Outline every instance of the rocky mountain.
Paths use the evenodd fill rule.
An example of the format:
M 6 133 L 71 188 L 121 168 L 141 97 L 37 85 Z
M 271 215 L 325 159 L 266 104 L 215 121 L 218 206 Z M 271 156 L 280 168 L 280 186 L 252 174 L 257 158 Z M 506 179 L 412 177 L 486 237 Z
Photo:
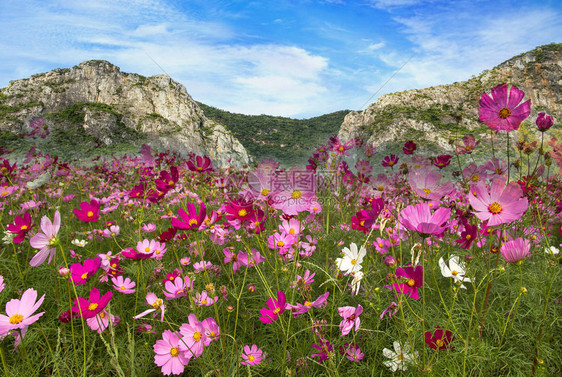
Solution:
M 422 89 L 411 90 L 384 95 L 363 111 L 352 111 L 346 117 L 340 128 L 339 137 L 345 141 L 358 136 L 385 153 L 399 151 L 404 141 L 413 140 L 421 146 L 425 153 L 445 153 L 454 151 L 450 141 L 457 137 L 471 133 L 484 139 L 489 139 L 489 130 L 487 126 L 478 123 L 478 106 L 480 97 L 485 90 L 489 94 L 491 88 L 504 82 L 518 87 L 526 93 L 525 100 L 531 99 L 531 115 L 521 128 L 532 132 L 537 113 L 543 111 L 553 116 L 556 122 L 562 121 L 562 44 L 548 44 L 514 57 L 501 64 L 466 81 Z M 505 137 L 505 133 L 500 133 L 499 137 Z M 552 128 L 553 133 L 559 132 Z
M 207 118 L 200 108 L 187 92 L 185 87 L 166 75 L 146 76 L 121 72 L 119 68 L 106 61 L 85 61 L 73 68 L 59 69 L 36 75 L 29 78 L 10 82 L 9 86 L 0 90 L 0 138 L 5 146 L 21 146 L 25 141 L 21 136 L 29 132 L 29 122 L 38 117 L 45 118 L 50 134 L 42 145 L 51 153 L 77 158 L 85 152 L 96 154 L 120 151 L 138 151 L 138 147 L 145 142 L 160 150 L 170 149 L 185 153 L 192 152 L 199 155 L 208 155 L 217 166 L 241 166 L 249 162 L 248 153 L 235 136 L 222 125 Z

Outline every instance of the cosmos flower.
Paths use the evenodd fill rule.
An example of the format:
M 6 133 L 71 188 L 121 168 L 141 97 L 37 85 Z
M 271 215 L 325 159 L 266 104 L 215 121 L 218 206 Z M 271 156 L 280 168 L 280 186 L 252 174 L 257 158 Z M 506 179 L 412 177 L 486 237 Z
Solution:
M 74 300 L 75 305 L 71 309 L 74 316 L 81 316 L 85 319 L 94 317 L 104 309 L 112 298 L 113 292 L 109 291 L 102 296 L 100 295 L 100 291 L 95 287 L 90 290 L 89 300 L 84 298 L 80 297 Z
M 291 312 L 295 318 L 299 315 L 308 312 L 312 308 L 320 308 L 326 306 L 328 297 L 330 292 L 326 292 L 319 296 L 316 300 L 312 301 L 305 301 L 304 304 L 297 303 L 296 305 L 286 304 L 286 309 L 291 310 Z
M 361 264 L 366 254 L 366 250 L 363 246 L 358 250 L 356 243 L 351 243 L 349 248 L 345 247 L 342 251 L 343 255 L 344 254 L 342 258 L 336 258 L 336 265 L 340 271 L 345 273 L 349 273 L 361 270 L 362 268 Z
M 163 321 L 166 307 L 167 306 L 163 304 L 163 300 L 158 298 L 154 293 L 148 292 L 146 296 L 146 301 L 147 305 L 151 306 L 152 308 L 145 311 L 135 316 L 134 319 L 138 319 L 147 315 L 147 314 L 154 313 L 153 316 L 157 316 L 157 312 L 161 312 L 161 321 Z
M 198 230 L 203 223 L 206 217 L 206 206 L 204 203 L 200 203 L 199 214 L 197 212 L 194 203 L 188 203 L 187 208 L 188 212 L 187 213 L 181 208 L 178 209 L 179 218 L 172 218 L 171 221 L 172 226 L 179 229 L 186 230 Z
M 437 350 L 441 350 L 449 348 L 449 344 L 455 339 L 450 330 L 443 331 L 438 325 L 433 335 L 429 330 L 425 334 L 425 343 L 431 348 Z
M 363 307 L 359 304 L 356 308 L 351 306 L 339 307 L 338 309 L 338 313 L 343 319 L 339 325 L 342 337 L 349 334 L 349 333 L 353 328 L 358 331 L 360 324 L 360 319 L 359 317 L 363 311 Z
M 44 312 L 33 314 L 41 305 L 45 297 L 45 294 L 37 301 L 37 292 L 33 288 L 29 288 L 22 294 L 21 299 L 12 299 L 6 303 L 5 312 L 6 310 L 6 315 L 0 314 L 0 337 L 12 330 L 20 330 L 24 333 L 28 326 L 37 321 L 44 313 Z
M 453 278 L 454 282 L 460 284 L 460 287 L 466 289 L 466 287 L 461 283 L 466 282 L 471 282 L 471 279 L 465 277 L 465 264 L 459 260 L 459 256 L 454 255 L 450 257 L 447 265 L 442 257 L 439 260 L 439 264 L 441 271 L 442 275 L 447 278 Z
M 543 112 L 542 112 L 538 114 L 536 121 L 536 125 L 538 130 L 542 132 L 544 132 L 551 128 L 553 124 L 553 119 L 552 117 L 547 115 Z
M 409 344 L 405 344 L 403 347 L 399 342 L 393 341 L 394 351 L 386 348 L 383 349 L 383 355 L 391 360 L 383 361 L 383 364 L 387 367 L 393 372 L 398 370 L 405 371 L 407 370 L 407 364 L 414 361 L 418 357 L 418 353 L 417 351 L 413 354 L 410 353 L 410 348 Z
M 392 289 L 396 290 L 396 294 L 406 294 L 410 297 L 417 300 L 419 297 L 418 288 L 423 285 L 423 270 L 422 266 L 416 266 L 415 269 L 411 266 L 407 266 L 403 268 L 399 267 L 396 271 L 396 277 L 405 279 L 407 281 L 405 283 L 399 282 L 395 283 L 391 286 L 385 286 L 385 288 Z
M 444 233 L 447 228 L 446 222 L 450 219 L 451 210 L 447 208 L 439 208 L 432 214 L 428 203 L 420 203 L 415 205 L 410 205 L 402 210 L 399 216 L 399 223 L 409 230 L 415 231 L 423 235 L 433 235 L 438 236 L 443 233 Z
M 74 209 L 73 211 L 76 217 L 80 220 L 84 222 L 93 222 L 99 220 L 99 214 L 100 204 L 98 200 L 92 199 L 90 203 L 83 201 L 80 205 L 80 209 Z
M 519 90 L 516 86 L 512 86 L 508 93 L 508 88 L 506 83 L 494 87 L 491 91 L 491 97 L 484 92 L 480 100 L 479 115 L 479 121 L 485 123 L 491 129 L 497 131 L 504 130 L 508 132 L 518 130 L 520 123 L 530 115 L 530 100 L 520 104 L 525 94 L 523 91 Z
M 136 290 L 134 289 L 136 285 L 136 283 L 129 278 L 123 278 L 123 276 L 119 276 L 117 277 L 113 277 L 112 280 L 113 286 L 117 291 L 122 293 L 125 294 L 130 294 L 135 292 Z
M 417 147 L 416 143 L 412 141 L 409 141 L 404 144 L 403 151 L 406 155 L 412 155 L 417 148 Z
M 333 350 L 333 345 L 326 339 L 324 339 L 320 337 L 320 341 L 319 344 L 312 344 L 311 347 L 315 348 L 321 352 L 319 352 L 311 355 L 312 359 L 318 357 L 318 362 L 322 362 L 328 359 L 328 353 L 332 352 Z
M 245 365 L 252 366 L 258 365 L 262 362 L 263 352 L 260 348 L 259 350 L 257 346 L 255 344 L 250 347 L 251 346 L 246 345 L 242 354 L 242 358 L 245 360 L 241 362 L 241 365 Z
M 187 357 L 198 357 L 202 354 L 206 340 L 205 330 L 201 322 L 197 320 L 196 315 L 192 313 L 188 316 L 189 324 L 182 324 L 179 329 L 182 339 L 179 345 L 179 350 L 186 353 Z
M 270 298 L 266 301 L 267 308 L 262 308 L 260 311 L 261 316 L 258 318 L 264 323 L 271 323 L 277 320 L 280 314 L 281 314 L 285 311 L 286 303 L 286 297 L 284 292 L 278 290 L 277 295 L 277 300 Z
M 157 340 L 153 347 L 155 354 L 154 358 L 155 364 L 161 368 L 161 372 L 165 375 L 173 374 L 178 375 L 184 372 L 185 366 L 189 363 L 191 356 L 186 352 L 180 351 L 180 347 L 181 339 L 179 335 L 169 330 L 165 330 L 162 334 L 162 340 Z
M 512 182 L 506 186 L 506 178 L 495 178 L 492 182 L 489 192 L 483 184 L 479 184 L 472 187 L 468 196 L 469 202 L 473 208 L 477 217 L 483 221 L 488 221 L 487 226 L 495 226 L 504 223 L 508 223 L 513 221 L 519 219 L 528 208 L 528 202 L 527 198 L 522 198 L 522 190 L 516 182 Z
M 12 239 L 14 243 L 20 243 L 24 240 L 25 236 L 33 227 L 31 220 L 31 216 L 27 210 L 23 216 L 17 216 L 14 220 L 14 224 L 7 224 L 6 229 L 16 236 Z
M 385 156 L 382 162 L 382 166 L 385 167 L 391 167 L 391 168 L 398 163 L 399 159 L 396 155 L 392 154 L 389 156 Z
M 512 263 L 518 262 L 522 260 L 530 255 L 530 241 L 527 239 L 518 238 L 507 242 L 501 247 L 500 251 L 503 257 L 507 262 Z
M 94 331 L 101 333 L 108 327 L 110 322 L 115 326 L 119 323 L 120 319 L 116 316 L 107 312 L 106 310 L 103 310 L 95 316 L 86 320 L 88 326 Z
M 55 253 L 55 248 L 53 247 L 58 242 L 57 235 L 60 228 L 60 223 L 61 223 L 59 210 L 56 210 L 54 216 L 54 220 L 51 224 L 51 220 L 45 216 L 42 217 L 40 227 L 41 231 L 35 235 L 30 239 L 30 245 L 36 249 L 40 249 L 35 256 L 31 259 L 30 264 L 31 266 L 36 267 L 40 265 L 49 257 L 48 263 L 50 263 Z

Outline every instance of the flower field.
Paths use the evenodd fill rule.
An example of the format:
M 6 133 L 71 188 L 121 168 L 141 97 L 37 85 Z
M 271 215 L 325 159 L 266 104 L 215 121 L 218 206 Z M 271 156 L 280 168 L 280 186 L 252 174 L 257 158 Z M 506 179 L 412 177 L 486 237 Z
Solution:
M 481 95 L 479 120 L 490 127 L 490 137 L 506 133 L 516 141 L 518 127 L 525 119 L 535 122 L 542 142 L 495 143 L 487 161 L 480 163 L 471 158 L 482 142 L 470 134 L 454 139 L 454 155 L 426 156 L 418 154 L 415 141 L 405 139 L 403 151 L 376 161 L 372 158 L 375 148 L 355 139 L 344 143 L 335 137 L 315 151 L 306 167 L 283 169 L 272 158 L 247 169 L 215 168 L 208 157 L 154 151 L 144 144 L 138 156 L 100 157 L 83 164 L 67 163 L 33 149 L 22 160 L 1 159 L 0 198 L 2 233 L 0 273 L 0 371 L 3 376 L 150 376 L 169 375 L 236 376 L 562 376 L 562 282 L 559 250 L 562 240 L 562 187 L 558 165 L 562 164 L 562 144 L 547 136 L 554 119 L 543 113 L 530 120 L 531 101 L 522 102 L 524 92 L 502 84 Z M 32 122 L 29 138 L 43 137 L 49 132 L 40 120 Z M 364 157 L 352 160 L 349 152 Z

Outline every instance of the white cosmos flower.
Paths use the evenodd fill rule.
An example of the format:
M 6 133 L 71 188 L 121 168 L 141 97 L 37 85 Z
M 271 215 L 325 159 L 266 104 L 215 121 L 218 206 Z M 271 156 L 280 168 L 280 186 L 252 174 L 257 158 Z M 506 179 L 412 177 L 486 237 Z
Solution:
M 27 182 L 25 186 L 29 189 L 35 189 L 42 186 L 50 180 L 51 180 L 51 174 L 48 172 L 39 176 L 36 180 Z
M 439 263 L 442 275 L 447 278 L 452 278 L 455 283 L 461 284 L 460 287 L 466 289 L 466 287 L 461 283 L 466 282 L 471 282 L 471 279 L 465 277 L 465 266 L 464 262 L 459 261 L 459 256 L 452 255 L 448 262 L 448 267 L 443 258 L 439 258 Z
M 336 264 L 339 270 L 345 273 L 349 273 L 353 272 L 360 271 L 362 268 L 361 264 L 366 253 L 366 249 L 362 246 L 359 251 L 355 243 L 351 243 L 349 248 L 344 248 L 343 251 L 344 257 L 336 259 Z
M 553 246 L 549 247 L 551 248 L 545 248 L 545 252 L 552 255 L 558 255 L 560 251 L 559 249 Z
M 383 349 L 383 355 L 391 360 L 383 361 L 383 364 L 387 367 L 393 372 L 399 370 L 404 371 L 408 370 L 406 364 L 415 360 L 418 356 L 418 351 L 413 354 L 410 353 L 410 348 L 408 344 L 405 344 L 403 348 L 398 341 L 394 341 L 393 344 L 395 352 L 386 348 Z
M 358 294 L 360 286 L 361 281 L 364 275 L 362 271 L 355 271 L 353 274 L 353 280 L 351 284 L 353 293 L 356 294 Z
M 84 240 L 75 239 L 71 241 L 72 244 L 79 247 L 85 247 L 88 243 L 88 242 Z

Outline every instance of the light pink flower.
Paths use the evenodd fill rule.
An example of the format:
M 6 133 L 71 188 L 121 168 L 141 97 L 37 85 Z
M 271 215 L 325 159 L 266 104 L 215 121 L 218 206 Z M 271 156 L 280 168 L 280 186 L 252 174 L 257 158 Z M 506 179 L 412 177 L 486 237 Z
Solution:
M 527 239 L 518 238 L 507 242 L 501 247 L 500 251 L 502 255 L 507 262 L 512 263 L 518 262 L 522 260 L 530 255 L 530 241 Z
M 5 309 L 7 315 L 0 314 L 0 336 L 7 334 L 10 330 L 14 330 L 18 329 L 23 331 L 27 329 L 27 327 L 37 321 L 44 313 L 43 312 L 33 315 L 33 314 L 41 305 L 44 299 L 45 295 L 44 295 L 37 301 L 37 292 L 32 288 L 28 288 L 23 294 L 20 299 L 11 299 L 6 305 Z
M 191 357 L 198 357 L 202 354 L 204 347 L 205 342 L 207 341 L 204 328 L 201 322 L 197 320 L 196 315 L 192 313 L 188 316 L 189 324 L 182 324 L 179 329 L 180 333 L 182 337 L 182 341 L 179 344 L 179 349 L 184 352 Z
M 180 337 L 175 333 L 169 330 L 165 330 L 162 334 L 162 340 L 158 340 L 153 347 L 155 354 L 154 359 L 157 366 L 162 367 L 161 372 L 165 375 L 176 374 L 178 375 L 184 372 L 184 367 L 188 364 L 191 357 L 185 352 L 180 351 Z
M 165 286 L 165 290 L 163 290 L 164 295 L 165 295 L 167 300 L 175 299 L 186 296 L 189 290 L 193 290 L 193 281 L 187 276 L 184 277 L 178 276 L 172 281 L 166 281 Z
M 245 360 L 240 363 L 243 365 L 253 366 L 258 365 L 262 362 L 263 352 L 260 348 L 259 350 L 258 348 L 255 344 L 251 346 L 251 347 L 247 345 L 244 347 L 244 351 L 242 354 L 242 358 Z
M 163 300 L 158 298 L 154 293 L 150 292 L 146 295 L 146 304 L 152 306 L 152 308 L 145 311 L 141 313 L 134 317 L 134 319 L 138 319 L 147 315 L 147 314 L 154 313 L 153 316 L 155 317 L 157 313 L 155 312 L 160 311 L 161 315 L 161 321 L 163 321 L 165 312 L 166 305 L 163 304 Z
M 48 263 L 50 263 L 55 253 L 55 248 L 53 247 L 57 241 L 57 235 L 60 228 L 60 223 L 61 223 L 59 210 L 57 210 L 54 215 L 54 220 L 51 224 L 51 220 L 45 216 L 42 217 L 40 227 L 42 232 L 38 233 L 30 239 L 30 245 L 36 249 L 40 249 L 38 253 L 31 259 L 30 264 L 31 266 L 36 267 L 40 265 L 49 257 Z
M 104 309 L 94 317 L 86 319 L 87 325 L 94 331 L 98 331 L 96 332 L 101 333 L 109 326 L 110 320 L 113 326 L 115 326 L 119 323 L 120 319 L 114 315 L 110 314 Z
M 130 294 L 135 292 L 136 290 L 134 289 L 136 285 L 136 283 L 129 278 L 123 278 L 123 276 L 119 276 L 117 277 L 112 277 L 112 282 L 115 289 L 119 292 L 126 294 Z
M 351 306 L 339 307 L 338 310 L 338 314 L 344 319 L 340 323 L 341 336 L 347 335 L 354 327 L 356 332 L 360 326 L 360 319 L 359 317 L 363 310 L 363 306 L 359 305 L 358 304 L 357 309 Z

